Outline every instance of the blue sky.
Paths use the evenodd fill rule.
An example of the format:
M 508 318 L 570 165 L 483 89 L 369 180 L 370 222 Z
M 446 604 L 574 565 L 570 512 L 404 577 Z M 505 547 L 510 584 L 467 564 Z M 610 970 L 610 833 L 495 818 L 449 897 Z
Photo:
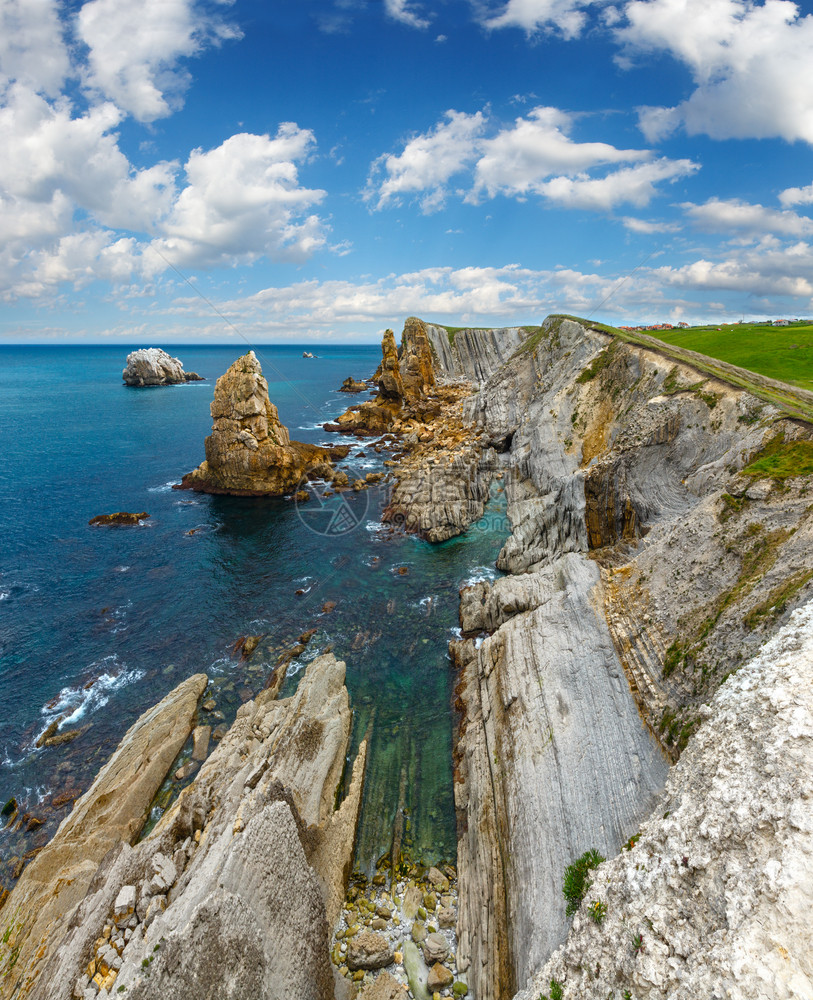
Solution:
M 370 342 L 411 314 L 453 325 L 536 323 L 550 312 L 567 311 L 613 323 L 705 321 L 813 315 L 813 86 L 810 81 L 813 14 L 788 0 L 435 0 L 71 0 L 0 0 L 0 342 L 177 343 L 247 341 Z

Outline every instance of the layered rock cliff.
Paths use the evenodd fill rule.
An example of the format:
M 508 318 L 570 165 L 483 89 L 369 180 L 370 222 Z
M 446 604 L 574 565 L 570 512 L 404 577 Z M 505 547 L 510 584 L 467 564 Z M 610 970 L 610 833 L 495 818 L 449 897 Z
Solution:
M 658 808 L 642 826 L 631 849 L 597 867 L 566 942 L 516 1000 L 538 1000 L 554 980 L 563 986 L 565 997 L 604 1000 L 609 995 L 647 1000 L 725 1000 L 786 1000 L 813 996 L 813 934 L 810 927 L 810 893 L 813 875 L 813 602 L 792 614 L 790 620 L 758 654 L 723 685 L 708 707 L 701 709 L 702 724 L 671 773 Z M 604 912 L 598 923 L 592 915 Z
M 205 441 L 206 459 L 199 467 L 184 476 L 179 488 L 211 493 L 239 495 L 281 495 L 295 489 L 308 477 L 331 477 L 331 452 L 309 444 L 292 441 L 268 395 L 268 386 L 254 352 L 250 351 L 230 366 L 226 373 L 217 380 L 213 401 L 210 408 L 213 421 L 212 433 Z
M 463 403 L 472 438 L 499 443 L 512 530 L 497 565 L 512 575 L 462 594 L 461 626 L 474 637 L 451 646 L 460 673 L 457 703 L 463 714 L 457 754 L 460 892 L 460 952 L 476 997 L 507 997 L 524 984 L 567 933 L 561 885 L 564 867 L 590 847 L 612 857 L 652 808 L 671 761 L 678 757 L 699 723 L 702 705 L 808 594 L 813 577 L 812 518 L 805 499 L 808 478 L 770 471 L 794 469 L 790 456 L 811 451 L 812 431 L 747 393 L 569 319 L 551 318 Z
M 2 932 L 0 948 L 0 997 L 29 997 L 34 988 L 46 981 L 41 971 L 64 937 L 105 856 L 123 843 L 130 843 L 141 829 L 149 804 L 180 749 L 192 731 L 198 700 L 206 685 L 206 675 L 199 674 L 189 678 L 148 711 L 127 732 L 117 750 L 86 793 L 80 797 L 50 843 L 26 867 L 0 913 Z
M 204 380 L 196 372 L 185 372 L 181 361 L 159 348 L 140 349 L 129 354 L 121 376 L 126 385 L 137 387 L 182 384 L 187 382 Z
M 341 908 L 350 865 L 362 788 L 365 749 L 363 744 L 340 808 L 334 806 L 345 766 L 351 723 L 343 664 L 328 653 L 312 661 L 294 696 L 278 702 L 270 689 L 243 705 L 232 727 L 148 837 L 132 847 L 150 799 L 139 798 L 129 812 L 138 822 L 125 828 L 107 818 L 122 792 L 109 782 L 112 773 L 146 788 L 141 759 L 132 754 L 139 733 L 163 745 L 161 767 L 148 768 L 151 797 L 185 738 L 205 676 L 191 678 L 137 724 L 50 844 L 26 871 L 2 910 L 2 997 L 56 999 L 105 997 L 125 993 L 128 997 L 229 998 L 298 996 L 323 1000 L 334 996 L 334 978 L 329 958 L 329 935 Z M 66 868 L 65 829 L 74 843 L 71 868 Z M 164 720 L 186 721 L 167 739 Z M 35 904 L 30 886 L 39 886 Z
M 445 327 L 432 324 L 425 324 L 426 333 L 437 365 L 448 376 L 461 376 L 475 383 L 483 382 L 508 360 L 532 332 L 533 328 L 523 327 L 486 329 L 476 328 L 455 329 L 452 333 Z

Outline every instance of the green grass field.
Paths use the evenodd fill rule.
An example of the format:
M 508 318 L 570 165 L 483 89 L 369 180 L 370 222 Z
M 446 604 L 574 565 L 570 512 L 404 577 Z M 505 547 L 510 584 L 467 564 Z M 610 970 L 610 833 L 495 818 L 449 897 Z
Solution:
M 784 327 L 740 324 L 699 327 L 682 330 L 663 330 L 651 331 L 651 335 L 664 342 L 713 357 L 760 374 L 813 391 L 813 325 L 791 325 Z

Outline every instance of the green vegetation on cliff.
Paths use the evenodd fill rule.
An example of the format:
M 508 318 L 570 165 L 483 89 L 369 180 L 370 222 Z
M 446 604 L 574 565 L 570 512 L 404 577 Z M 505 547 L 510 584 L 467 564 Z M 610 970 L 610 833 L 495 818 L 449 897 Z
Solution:
M 787 347 L 794 361 L 786 360 L 771 367 L 768 362 L 772 344 L 778 343 L 767 338 L 761 351 L 754 350 L 749 356 L 751 367 L 747 369 L 731 359 L 732 355 L 722 347 L 723 333 L 714 329 L 718 339 L 711 338 L 704 345 L 707 350 L 718 352 L 711 355 L 701 353 L 684 340 L 677 344 L 678 338 L 695 331 L 657 331 L 659 335 L 668 335 L 671 340 L 659 339 L 641 331 L 627 331 L 574 316 L 560 315 L 547 319 L 549 325 L 556 320 L 571 319 L 591 329 L 605 333 L 622 341 L 643 347 L 691 367 L 703 374 L 746 391 L 772 404 L 789 415 L 813 422 L 813 405 L 807 385 L 813 386 L 813 378 L 807 376 L 812 369 L 805 361 L 807 344 L 813 354 L 813 327 L 800 326 L 783 328 L 735 326 L 728 329 L 746 332 L 745 336 L 755 342 L 759 336 L 770 338 L 783 333 L 796 338 L 791 342 L 800 345 L 799 349 Z M 533 349 L 531 337 L 520 350 Z M 785 384 L 771 384 L 765 379 L 777 379 Z M 747 334 L 748 329 L 762 333 Z M 699 389 L 699 384 L 693 390 Z
M 699 327 L 658 331 L 657 335 L 663 342 L 698 352 L 775 379 L 787 382 L 798 387 L 813 390 L 813 324 L 793 324 L 786 327 L 776 327 L 759 324 L 733 324 L 727 325 Z
M 743 473 L 754 478 L 770 478 L 776 480 L 783 480 L 798 476 L 813 475 L 813 442 L 807 440 L 785 441 L 785 434 L 781 432 L 765 445 L 759 452 L 754 455 Z

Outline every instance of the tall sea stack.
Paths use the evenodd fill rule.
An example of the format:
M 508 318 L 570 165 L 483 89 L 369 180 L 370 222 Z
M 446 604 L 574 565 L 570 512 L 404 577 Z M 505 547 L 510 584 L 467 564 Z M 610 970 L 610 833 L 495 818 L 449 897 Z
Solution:
M 196 469 L 184 476 L 179 488 L 211 493 L 239 495 L 280 495 L 295 489 L 306 477 L 331 476 L 330 452 L 312 445 L 291 440 L 287 429 L 280 421 L 277 409 L 268 397 L 268 386 L 254 352 L 239 357 L 217 381 L 213 401 L 210 408 L 213 419 L 212 433 L 205 441 L 206 460 Z

